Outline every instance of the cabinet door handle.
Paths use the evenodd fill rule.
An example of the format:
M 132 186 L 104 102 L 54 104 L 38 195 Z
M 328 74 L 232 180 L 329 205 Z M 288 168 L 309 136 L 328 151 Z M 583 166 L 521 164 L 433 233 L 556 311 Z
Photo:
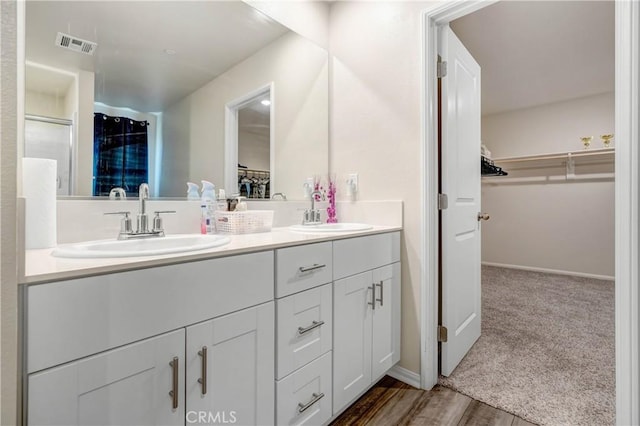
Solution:
M 383 306 L 384 298 L 384 287 L 383 289 L 384 281 L 382 280 L 378 283 L 374 285 L 378 285 L 380 288 L 380 298 L 378 299 L 375 300 L 379 302 L 381 307 Z
M 375 284 L 370 287 L 367 288 L 371 289 L 371 302 L 368 302 L 368 306 L 369 304 L 372 308 L 372 310 L 375 310 L 375 303 L 377 299 L 376 300 L 375 293 L 375 288 L 376 288 Z
M 301 327 L 298 327 L 298 335 L 302 335 L 312 330 L 321 326 L 325 323 L 323 320 L 319 320 L 321 321 L 312 321 L 311 325 L 305 328 Z
M 203 346 L 201 350 L 197 352 L 201 359 L 201 378 L 197 380 L 201 385 L 201 394 L 206 396 L 207 390 L 207 346 Z
M 305 411 L 325 396 L 325 394 L 323 393 L 312 393 L 312 398 L 309 402 L 305 404 L 301 403 L 298 404 L 298 409 L 299 413 L 301 413 Z
M 313 271 L 319 269 L 326 267 L 326 264 L 314 264 L 311 266 L 303 266 L 299 267 L 299 271 L 302 273 Z
M 178 389 L 179 385 L 179 357 L 174 357 L 172 361 L 168 364 L 172 367 L 172 390 L 168 393 L 172 398 L 172 408 L 177 410 L 179 402 L 179 393 Z

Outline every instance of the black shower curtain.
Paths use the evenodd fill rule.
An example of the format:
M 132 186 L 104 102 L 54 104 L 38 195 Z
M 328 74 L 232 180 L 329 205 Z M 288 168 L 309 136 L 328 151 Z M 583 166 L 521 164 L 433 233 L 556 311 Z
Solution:
M 123 187 L 128 195 L 137 196 L 140 183 L 148 182 L 148 144 L 147 137 L 148 121 L 138 121 L 125 117 L 114 117 L 99 113 L 94 113 L 94 143 L 93 170 L 94 174 L 93 195 L 100 196 L 109 195 L 110 190 L 115 187 Z

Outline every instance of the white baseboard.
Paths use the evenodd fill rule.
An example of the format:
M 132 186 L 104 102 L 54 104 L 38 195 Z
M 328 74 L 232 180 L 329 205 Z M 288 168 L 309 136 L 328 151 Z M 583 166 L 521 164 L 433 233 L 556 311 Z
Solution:
M 615 281 L 615 277 L 611 276 L 603 275 L 592 274 L 579 272 L 559 270 L 526 266 L 517 265 L 503 264 L 491 262 L 484 262 L 483 260 L 482 265 L 500 267 L 505 268 L 539 272 L 573 276 L 589 278 L 604 280 Z
M 386 374 L 396 379 L 416 388 L 421 389 L 421 379 L 419 374 L 399 366 L 400 365 L 394 365 Z

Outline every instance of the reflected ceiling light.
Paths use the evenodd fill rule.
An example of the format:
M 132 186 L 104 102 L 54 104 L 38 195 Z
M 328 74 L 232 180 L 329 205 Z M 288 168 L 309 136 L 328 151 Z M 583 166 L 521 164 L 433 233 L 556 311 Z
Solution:
M 176 53 L 176 51 L 172 49 L 164 49 L 164 53 L 168 55 L 175 55 Z
M 267 106 L 271 105 L 271 101 L 267 99 L 263 99 L 261 102 L 262 105 Z

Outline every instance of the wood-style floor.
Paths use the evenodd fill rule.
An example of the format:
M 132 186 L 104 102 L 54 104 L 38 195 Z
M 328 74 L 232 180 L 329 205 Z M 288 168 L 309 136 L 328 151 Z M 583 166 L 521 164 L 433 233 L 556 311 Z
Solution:
M 507 412 L 500 410 L 444 387 L 437 386 L 430 391 L 419 390 L 390 377 L 387 375 L 335 420 L 331 425 L 382 425 L 386 426 L 405 425 L 473 425 L 528 426 L 532 424 Z

